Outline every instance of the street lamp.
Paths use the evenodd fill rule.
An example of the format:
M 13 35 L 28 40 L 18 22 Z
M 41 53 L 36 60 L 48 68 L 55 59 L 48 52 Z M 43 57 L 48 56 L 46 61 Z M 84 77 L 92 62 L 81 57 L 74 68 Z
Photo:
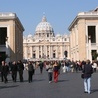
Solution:
M 92 63 L 92 59 L 91 48 L 91 36 L 89 34 L 88 38 L 88 42 L 89 50 L 89 59 Z
M 4 38 L 6 39 L 6 61 L 8 64 L 9 60 L 9 48 L 8 41 L 8 37 Z
M 8 37 L 4 38 L 6 39 L 6 56 L 8 53 Z

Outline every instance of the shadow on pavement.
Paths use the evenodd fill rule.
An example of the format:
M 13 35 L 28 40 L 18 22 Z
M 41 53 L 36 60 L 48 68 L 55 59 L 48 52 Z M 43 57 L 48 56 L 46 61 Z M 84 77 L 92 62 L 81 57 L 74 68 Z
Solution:
M 46 79 L 35 79 L 32 81 L 37 82 L 44 81 Z
M 58 80 L 58 82 L 65 82 L 70 80 Z
M 98 89 L 94 89 L 90 91 L 93 93 L 98 92 Z
M 11 88 L 18 87 L 20 85 L 15 85 L 11 86 L 0 86 L 0 89 Z

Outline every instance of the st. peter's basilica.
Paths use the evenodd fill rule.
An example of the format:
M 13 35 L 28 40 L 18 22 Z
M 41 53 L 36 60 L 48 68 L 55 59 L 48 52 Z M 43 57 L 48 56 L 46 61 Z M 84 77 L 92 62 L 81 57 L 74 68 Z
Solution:
M 42 20 L 36 27 L 34 35 L 30 34 L 28 36 L 24 36 L 23 39 L 23 58 L 29 60 L 39 60 L 44 59 L 48 60 L 53 59 L 57 59 L 61 60 L 65 58 L 69 58 L 69 36 L 65 34 L 65 35 L 56 34 L 56 36 L 53 29 L 53 28 L 49 22 L 47 22 L 47 20 L 45 16 L 44 17 L 43 15 Z

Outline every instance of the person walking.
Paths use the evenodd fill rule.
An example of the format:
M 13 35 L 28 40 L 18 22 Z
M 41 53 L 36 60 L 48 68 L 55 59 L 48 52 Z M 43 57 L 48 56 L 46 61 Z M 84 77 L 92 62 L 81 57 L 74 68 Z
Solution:
M 16 82 L 17 77 L 17 73 L 18 69 L 16 62 L 14 61 L 11 66 L 11 70 L 12 78 L 13 82 Z
M 5 63 L 6 62 L 2 61 L 0 67 L 1 79 L 2 83 L 4 80 L 4 75 L 3 72 L 4 74 L 3 70 Z
M 82 71 L 84 75 L 84 93 L 92 94 L 91 93 L 91 76 L 93 72 L 93 69 L 91 63 L 90 65 L 90 60 L 87 60 L 85 65 L 84 66 L 83 71 Z
M 48 75 L 49 83 L 53 82 L 52 81 L 53 71 L 53 67 L 52 62 L 47 61 L 46 64 L 46 70 L 48 73 Z
M 29 60 L 28 65 L 28 81 L 29 83 L 32 82 L 32 77 L 34 73 L 34 66 L 33 65 Z
M 7 76 L 9 72 L 9 67 L 6 62 L 2 61 L 1 71 L 2 75 L 1 73 L 2 82 L 7 83 L 8 81 Z
M 57 61 L 55 61 L 53 65 L 53 70 L 54 78 L 54 82 L 57 83 L 58 81 L 59 69 L 59 67 Z
M 20 59 L 17 63 L 19 74 L 19 75 L 20 82 L 23 82 L 23 74 L 24 66 L 22 62 L 21 61 Z
M 41 61 L 39 64 L 40 70 L 41 75 L 42 74 L 44 65 L 44 62 Z

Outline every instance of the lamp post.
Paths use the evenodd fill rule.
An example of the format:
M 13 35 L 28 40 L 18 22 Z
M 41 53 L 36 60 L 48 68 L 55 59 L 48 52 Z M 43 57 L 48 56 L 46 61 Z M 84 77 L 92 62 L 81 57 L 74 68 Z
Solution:
M 8 37 L 4 38 L 6 39 L 6 61 L 8 64 L 9 60 L 9 48 L 8 41 Z
M 91 36 L 88 36 L 88 40 L 89 52 L 89 59 L 92 63 L 92 59 L 91 48 Z

